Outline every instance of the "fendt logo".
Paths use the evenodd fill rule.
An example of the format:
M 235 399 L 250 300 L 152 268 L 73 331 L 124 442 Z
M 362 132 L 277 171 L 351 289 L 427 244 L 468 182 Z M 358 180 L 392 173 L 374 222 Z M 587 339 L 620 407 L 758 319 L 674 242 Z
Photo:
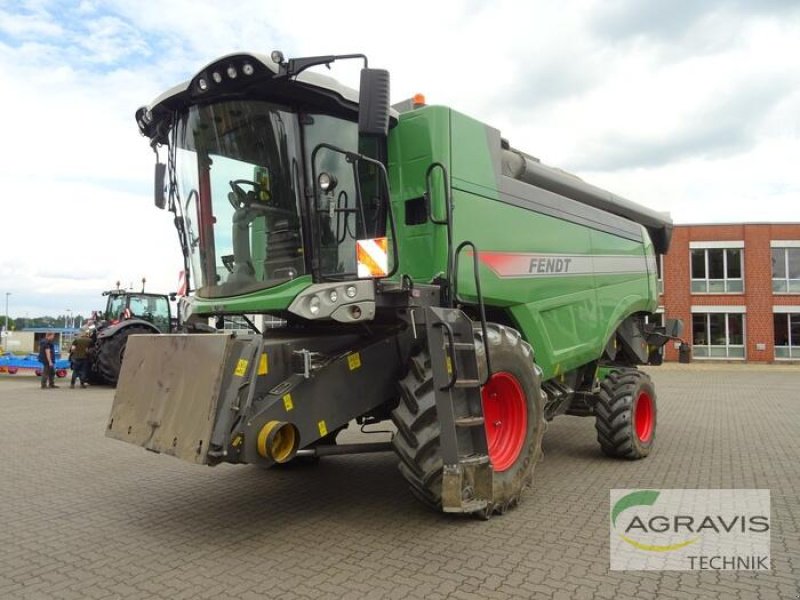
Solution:
M 690 570 L 703 569 L 726 570 L 769 570 L 770 522 L 769 490 L 612 490 L 610 508 L 610 554 L 612 570 Z

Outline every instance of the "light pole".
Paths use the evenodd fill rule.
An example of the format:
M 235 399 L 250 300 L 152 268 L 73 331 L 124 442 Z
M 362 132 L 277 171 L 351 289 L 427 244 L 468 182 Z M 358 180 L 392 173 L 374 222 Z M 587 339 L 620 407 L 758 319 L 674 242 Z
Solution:
M 4 350 L 7 351 L 8 349 L 9 324 L 9 314 L 8 307 L 9 297 L 11 294 L 10 292 L 6 292 L 5 295 L 5 339 Z

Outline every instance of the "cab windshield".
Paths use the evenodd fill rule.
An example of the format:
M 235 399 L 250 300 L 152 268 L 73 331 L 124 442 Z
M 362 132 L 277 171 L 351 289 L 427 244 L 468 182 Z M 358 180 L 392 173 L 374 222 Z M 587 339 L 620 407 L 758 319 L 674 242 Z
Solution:
M 308 273 L 319 279 L 357 278 L 357 241 L 385 236 L 385 205 L 380 199 L 379 175 L 375 167 L 354 161 L 347 155 L 361 150 L 356 122 L 320 113 L 301 113 L 267 101 L 239 100 L 192 107 L 179 119 L 171 146 L 177 198 L 184 221 L 192 278 L 198 293 L 204 297 L 223 297 L 243 294 L 280 284 Z M 315 178 L 324 173 L 332 183 L 324 192 L 314 185 Z M 305 190 L 317 189 L 316 197 L 301 211 Z M 304 233 L 304 222 L 312 229 Z
M 205 106 L 193 106 L 182 116 L 176 129 L 173 147 L 174 172 L 187 236 L 193 280 L 201 296 L 214 297 L 237 295 L 285 282 L 305 273 L 300 209 L 300 149 L 297 114 L 277 105 L 258 101 L 229 101 Z
M 111 295 L 107 304 L 106 319 L 113 320 L 122 319 L 126 302 L 126 295 L 118 294 Z

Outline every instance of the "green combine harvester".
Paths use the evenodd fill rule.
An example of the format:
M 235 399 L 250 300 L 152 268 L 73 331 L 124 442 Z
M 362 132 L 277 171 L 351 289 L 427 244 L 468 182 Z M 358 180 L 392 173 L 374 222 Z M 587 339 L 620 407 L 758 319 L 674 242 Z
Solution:
M 498 130 L 449 108 L 410 101 L 390 107 L 388 71 L 369 68 L 363 54 L 286 59 L 278 51 L 269 56 L 236 53 L 216 60 L 136 113 L 137 124 L 156 152 L 155 205 L 173 211 L 192 291 L 181 303 L 182 333 L 130 337 L 106 435 L 199 464 L 246 463 L 267 466 L 321 456 L 393 449 L 413 494 L 436 510 L 487 516 L 515 505 L 531 481 L 546 422 L 561 414 L 594 416 L 600 448 L 610 456 L 637 460 L 649 454 L 655 441 L 656 395 L 651 379 L 636 366 L 661 363 L 664 343 L 682 333 L 679 320 L 659 328 L 646 322 L 657 308 L 656 256 L 668 251 L 672 226 L 670 218 L 598 188 L 510 146 Z M 391 420 L 397 429 L 390 443 L 336 444 L 337 435 L 352 422 L 371 424 Z M 359 93 L 308 68 L 345 59 L 363 60 Z M 281 319 L 280 324 L 263 332 L 218 333 L 226 317 L 254 314 Z

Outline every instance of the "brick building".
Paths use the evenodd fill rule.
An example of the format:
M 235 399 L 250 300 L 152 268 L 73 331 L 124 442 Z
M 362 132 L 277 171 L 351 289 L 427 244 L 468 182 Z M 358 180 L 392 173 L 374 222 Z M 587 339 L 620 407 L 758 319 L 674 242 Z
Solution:
M 747 223 L 711 225 L 675 225 L 669 254 L 661 258 L 659 284 L 663 292 L 660 298 L 660 312 L 669 318 L 681 318 L 685 325 L 684 339 L 692 345 L 693 360 L 743 360 L 761 362 L 800 360 L 800 223 L 784 224 Z M 677 360 L 677 349 L 671 344 L 666 353 L 667 360 Z

